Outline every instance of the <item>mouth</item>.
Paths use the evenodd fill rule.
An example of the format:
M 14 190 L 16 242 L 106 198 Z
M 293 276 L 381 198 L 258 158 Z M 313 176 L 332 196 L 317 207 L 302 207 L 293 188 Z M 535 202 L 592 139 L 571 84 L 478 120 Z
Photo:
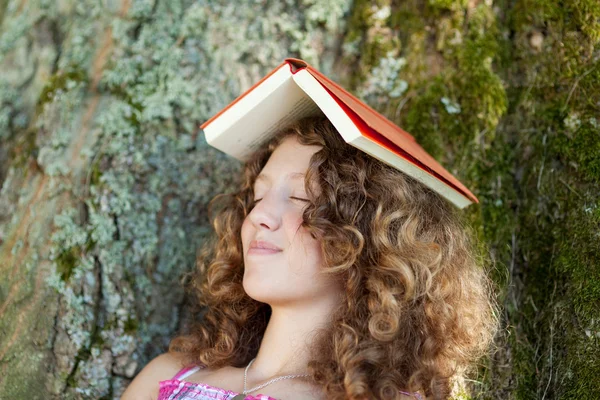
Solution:
M 274 254 L 282 252 L 281 251 L 281 250 L 262 248 L 254 247 L 249 249 L 248 254 L 249 255 L 270 255 Z
M 274 244 L 268 241 L 264 240 L 253 240 L 250 244 L 248 254 L 274 254 L 283 250 Z

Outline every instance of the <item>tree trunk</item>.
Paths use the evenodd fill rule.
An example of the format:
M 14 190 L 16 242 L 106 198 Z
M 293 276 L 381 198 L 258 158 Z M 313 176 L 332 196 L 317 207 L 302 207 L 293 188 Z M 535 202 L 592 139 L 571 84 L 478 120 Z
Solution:
M 197 126 L 225 105 L 289 54 L 291 49 L 326 69 L 328 47 L 335 46 L 337 23 L 348 7 L 345 3 L 309 5 L 290 2 L 140 1 L 103 2 L 91 1 L 17 1 L 2 3 L 0 101 L 1 179 L 0 316 L 0 396 L 13 399 L 56 398 L 118 398 L 133 375 L 151 358 L 166 350 L 169 338 L 179 326 L 183 300 L 181 275 L 194 267 L 195 252 L 208 233 L 206 204 L 215 194 L 234 189 L 239 176 L 240 163 L 207 146 Z M 323 8 L 332 21 L 320 21 Z
M 0 399 L 118 399 L 131 378 L 153 357 L 166 350 L 169 339 L 180 327 L 187 309 L 181 280 L 194 266 L 195 253 L 210 233 L 206 205 L 215 194 L 233 190 L 239 180 L 240 163 L 208 146 L 197 127 L 288 56 L 304 58 L 407 130 L 478 195 L 481 202 L 465 211 L 483 244 L 501 294 L 503 328 L 496 340 L 500 350 L 484 364 L 477 384 L 468 384 L 471 394 L 491 398 L 593 398 L 600 390 L 600 239 L 600 140 L 598 125 L 600 121 L 600 8 L 596 0 L 503 0 L 353 1 L 346 0 L 224 1 L 193 0 L 47 1 L 0 1 Z

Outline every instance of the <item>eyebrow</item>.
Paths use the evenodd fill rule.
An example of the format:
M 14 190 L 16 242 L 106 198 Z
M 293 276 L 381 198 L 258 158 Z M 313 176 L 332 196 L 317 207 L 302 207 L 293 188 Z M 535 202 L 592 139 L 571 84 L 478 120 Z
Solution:
M 297 179 L 304 178 L 305 174 L 306 173 L 295 172 L 291 173 L 286 176 L 287 179 Z M 255 181 L 256 182 L 264 180 L 267 181 L 271 181 L 271 179 L 268 175 L 260 173 L 256 178 Z

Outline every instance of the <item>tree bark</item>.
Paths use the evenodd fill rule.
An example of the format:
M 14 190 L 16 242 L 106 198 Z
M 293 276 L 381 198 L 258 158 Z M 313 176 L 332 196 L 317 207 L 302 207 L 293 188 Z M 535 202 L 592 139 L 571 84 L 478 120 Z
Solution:
M 195 253 L 208 234 L 206 203 L 217 193 L 233 190 L 239 179 L 239 163 L 206 145 L 198 126 L 289 55 L 300 55 L 327 69 L 327 54 L 337 41 L 338 20 L 349 6 L 344 2 L 307 4 L 292 2 L 137 1 L 101 2 L 91 1 L 15 1 L 2 3 L 0 100 L 1 180 L 0 207 L 0 301 L 0 396 L 13 399 L 82 398 L 118 398 L 131 378 L 149 359 L 166 350 L 170 336 L 178 329 L 184 301 L 180 278 L 194 266 Z M 331 21 L 322 20 L 323 10 Z

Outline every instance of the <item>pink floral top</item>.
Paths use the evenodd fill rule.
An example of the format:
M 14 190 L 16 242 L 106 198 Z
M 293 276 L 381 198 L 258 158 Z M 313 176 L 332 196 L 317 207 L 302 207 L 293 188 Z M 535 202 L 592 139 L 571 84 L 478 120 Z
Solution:
M 185 378 L 200 370 L 203 366 L 185 367 L 177 373 L 172 379 L 159 382 L 159 394 L 157 400 L 230 400 L 238 394 L 237 392 L 216 387 L 205 384 L 184 381 Z M 246 395 L 245 400 L 278 400 L 267 395 L 259 394 L 255 396 L 251 395 Z M 419 400 L 422 400 L 421 394 L 416 393 L 399 392 L 407 395 L 412 396 Z
M 172 379 L 159 382 L 159 394 L 157 400 L 229 400 L 239 394 L 235 391 L 227 390 L 200 383 L 196 383 L 184 381 L 185 378 L 200 370 L 203 366 L 185 367 L 177 373 Z M 251 395 L 246 395 L 245 400 L 278 400 L 266 395 L 259 394 L 255 396 Z

